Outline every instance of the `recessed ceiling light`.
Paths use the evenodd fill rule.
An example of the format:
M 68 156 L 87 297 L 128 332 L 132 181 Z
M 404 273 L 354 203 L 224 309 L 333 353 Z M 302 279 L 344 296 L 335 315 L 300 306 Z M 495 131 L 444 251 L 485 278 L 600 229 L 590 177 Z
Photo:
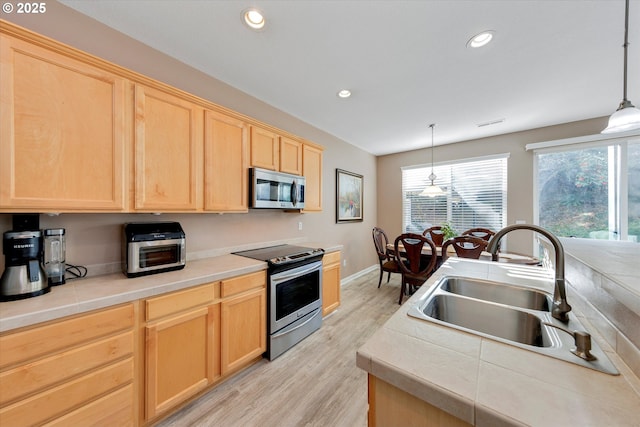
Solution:
M 344 90 L 340 90 L 337 94 L 338 97 L 343 98 L 349 98 L 351 95 L 351 91 L 346 89 L 342 89 Z
M 252 29 L 257 30 L 262 29 L 265 25 L 265 19 L 263 14 L 258 10 L 254 8 L 250 8 L 243 11 L 243 22 Z
M 487 45 L 491 41 L 493 37 L 494 31 L 488 30 L 478 34 L 471 38 L 467 43 L 467 47 L 474 48 L 478 48 Z

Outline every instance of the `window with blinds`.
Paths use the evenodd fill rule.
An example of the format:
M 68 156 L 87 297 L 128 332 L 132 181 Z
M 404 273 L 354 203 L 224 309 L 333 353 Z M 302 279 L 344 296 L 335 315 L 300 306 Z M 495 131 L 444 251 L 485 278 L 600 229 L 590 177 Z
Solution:
M 507 166 L 508 154 L 488 158 L 463 160 L 453 163 L 434 165 L 434 172 L 438 178 L 433 182 L 445 191 L 443 196 L 429 197 L 420 195 L 425 186 L 430 184 L 428 177 L 431 172 L 431 166 L 425 165 L 402 168 L 403 222 L 403 231 L 421 233 L 427 228 L 449 222 L 458 234 L 470 228 L 482 227 L 498 231 L 506 225 L 507 203 Z

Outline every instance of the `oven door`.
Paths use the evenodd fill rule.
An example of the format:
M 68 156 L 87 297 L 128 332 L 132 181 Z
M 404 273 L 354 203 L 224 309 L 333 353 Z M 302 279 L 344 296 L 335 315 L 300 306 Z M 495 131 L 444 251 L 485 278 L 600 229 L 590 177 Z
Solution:
M 312 312 L 321 309 L 322 303 L 322 261 L 317 261 L 272 274 L 270 278 L 270 335 Z

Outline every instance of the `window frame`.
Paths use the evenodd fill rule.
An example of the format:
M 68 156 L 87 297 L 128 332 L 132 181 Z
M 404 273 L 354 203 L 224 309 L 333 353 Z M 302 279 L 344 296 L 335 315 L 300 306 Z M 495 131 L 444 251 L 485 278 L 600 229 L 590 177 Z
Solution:
M 458 159 L 451 160 L 433 163 L 433 167 L 436 171 L 439 168 L 450 166 L 458 166 L 470 163 L 498 160 L 504 161 L 503 177 L 501 179 L 501 185 L 503 184 L 502 208 L 500 220 L 501 224 L 496 231 L 507 225 L 508 197 L 508 191 L 509 163 L 510 153 L 506 152 L 489 155 Z M 426 177 L 431 172 L 432 164 L 419 164 L 401 167 L 402 221 L 402 228 L 403 232 L 407 232 L 407 228 L 412 222 L 405 223 L 408 216 L 406 211 L 407 207 L 407 199 L 405 196 L 405 171 L 411 170 L 422 169 L 426 171 Z M 446 197 L 446 221 L 453 221 L 453 207 L 451 181 L 450 173 L 446 173 L 448 181 L 443 184 L 443 177 L 436 172 L 437 177 L 435 184 L 445 188 Z M 425 179 L 425 186 L 429 183 L 428 179 Z M 456 230 L 459 234 L 465 230 Z M 486 225 L 477 225 L 484 227 L 490 227 Z M 432 224 L 436 226 L 441 224 Z
M 628 192 L 629 188 L 628 181 L 628 147 L 632 144 L 640 144 L 640 134 L 633 133 L 629 134 L 606 137 L 599 135 L 586 137 L 572 138 L 565 140 L 551 141 L 526 145 L 526 151 L 533 150 L 533 216 L 535 224 L 540 224 L 539 169 L 539 155 L 567 152 L 572 152 L 595 148 L 608 148 L 608 162 L 614 162 L 613 167 L 608 167 L 609 181 L 614 185 L 614 195 L 609 192 L 608 201 L 608 208 L 609 214 L 608 229 L 609 233 L 617 234 L 618 239 L 605 239 L 609 242 L 621 241 L 627 242 L 629 237 L 628 223 L 629 219 Z M 599 240 L 588 238 L 582 238 L 586 240 Z

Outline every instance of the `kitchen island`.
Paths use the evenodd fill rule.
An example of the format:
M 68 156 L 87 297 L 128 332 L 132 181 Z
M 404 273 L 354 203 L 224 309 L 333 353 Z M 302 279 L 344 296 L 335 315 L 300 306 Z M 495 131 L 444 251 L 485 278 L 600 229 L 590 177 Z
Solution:
M 442 425 L 596 425 L 637 426 L 640 421 L 640 381 L 583 313 L 574 308 L 573 314 L 577 316 L 619 371 L 620 375 L 614 376 L 437 324 L 408 316 L 407 312 L 430 287 L 444 275 L 452 275 L 485 279 L 533 287 L 553 292 L 553 277 L 550 271 L 534 267 L 451 258 L 357 351 L 357 366 L 369 373 L 369 425 L 388 425 L 384 421 L 394 420 L 395 425 L 432 425 L 429 421 Z M 579 302 L 571 287 L 568 291 L 568 303 Z

